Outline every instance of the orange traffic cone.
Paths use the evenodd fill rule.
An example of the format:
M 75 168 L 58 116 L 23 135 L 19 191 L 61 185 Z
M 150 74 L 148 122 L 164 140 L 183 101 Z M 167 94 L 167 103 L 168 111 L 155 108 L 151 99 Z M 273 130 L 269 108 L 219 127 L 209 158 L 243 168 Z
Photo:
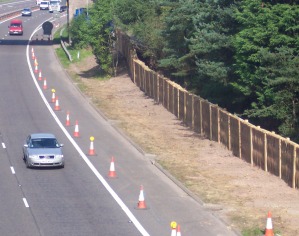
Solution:
M 176 236 L 177 234 L 177 229 L 176 231 L 177 223 L 174 221 L 173 220 L 170 224 L 171 228 L 171 236 Z
M 59 111 L 60 109 L 60 107 L 58 97 L 56 97 L 56 100 L 54 109 L 55 111 Z
M 57 102 L 56 101 L 55 89 L 52 89 L 52 95 L 51 102 L 53 103 Z
M 35 65 L 35 69 L 34 72 L 37 73 L 38 73 L 38 65 Z
M 95 155 L 94 145 L 93 140 L 94 142 L 94 138 L 92 135 L 90 138 L 90 146 L 88 155 L 92 156 Z
M 42 73 L 40 68 L 39 73 L 38 80 L 41 81 L 42 79 Z
M 70 126 L 70 121 L 69 112 L 68 110 L 66 117 L 66 123 L 65 124 L 66 126 Z
M 35 56 L 34 62 L 34 66 L 38 66 L 37 58 Z
M 181 234 L 180 225 L 178 223 L 177 228 L 177 232 L 176 236 L 181 236 Z
M 273 228 L 272 223 L 272 215 L 270 211 L 268 213 L 266 227 L 265 231 L 265 235 L 263 236 L 274 236 Z
M 44 78 L 43 87 L 44 90 L 48 89 L 47 88 L 47 83 L 46 78 Z
M 32 54 L 32 60 L 35 60 L 35 55 L 33 47 L 31 50 Z
M 110 167 L 109 174 L 108 172 L 108 177 L 113 178 L 117 177 L 115 170 L 114 157 L 112 157 Z
M 140 188 L 139 201 L 137 207 L 139 209 L 147 209 L 144 196 L 143 187 L 141 184 Z
M 75 137 L 79 137 L 80 136 L 79 133 L 79 129 L 78 122 L 76 119 L 75 129 L 73 135 Z

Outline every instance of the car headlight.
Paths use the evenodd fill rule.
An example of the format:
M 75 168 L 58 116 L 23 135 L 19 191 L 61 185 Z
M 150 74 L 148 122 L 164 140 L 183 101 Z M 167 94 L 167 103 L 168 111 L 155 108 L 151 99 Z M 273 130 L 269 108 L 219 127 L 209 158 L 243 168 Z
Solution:
M 55 155 L 56 158 L 63 158 L 63 154 L 58 154 L 60 155 Z
M 27 157 L 35 159 L 39 157 L 38 155 L 30 155 Z

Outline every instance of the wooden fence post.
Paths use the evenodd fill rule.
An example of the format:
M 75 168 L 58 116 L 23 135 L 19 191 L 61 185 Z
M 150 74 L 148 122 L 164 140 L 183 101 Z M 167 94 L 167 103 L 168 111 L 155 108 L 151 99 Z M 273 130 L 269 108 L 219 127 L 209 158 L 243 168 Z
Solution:
M 281 141 L 281 137 L 279 140 L 279 177 L 281 180 L 282 176 L 282 156 Z
M 296 145 L 293 145 L 294 148 L 293 153 L 293 169 L 292 184 L 292 188 L 296 189 L 294 188 L 296 188 L 296 157 L 297 159 L 296 154 Z
M 268 167 L 267 162 L 268 158 L 267 153 L 267 135 L 268 134 L 264 133 L 264 168 L 266 172 L 268 172 L 267 165 Z

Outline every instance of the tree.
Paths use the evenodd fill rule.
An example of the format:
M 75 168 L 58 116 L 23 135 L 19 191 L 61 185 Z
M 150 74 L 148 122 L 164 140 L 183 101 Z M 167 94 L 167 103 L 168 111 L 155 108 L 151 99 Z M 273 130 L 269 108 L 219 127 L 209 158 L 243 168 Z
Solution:
M 137 0 L 116 0 L 114 11 L 114 15 L 119 26 L 129 34 L 140 59 L 144 61 L 148 66 L 155 70 L 157 67 L 157 61 L 160 57 L 163 46 L 163 39 L 160 33 L 164 26 L 163 23 L 163 10 L 161 7 L 159 0 L 151 0 L 147 1 Z
M 192 0 L 184 1 L 180 0 L 177 2 L 171 2 L 172 9 L 165 19 L 165 30 L 162 32 L 165 40 L 164 56 L 160 61 L 160 67 L 173 79 L 188 89 L 201 96 L 226 107 L 229 106 L 228 99 L 225 99 L 226 94 L 230 94 L 229 102 L 231 99 L 232 92 L 229 92 L 228 79 L 232 74 L 231 69 L 233 54 L 233 49 L 231 40 L 235 23 L 232 17 L 232 9 L 233 1 L 222 0 L 218 1 L 208 0 Z
M 299 29 L 298 25 L 299 21 L 299 11 L 298 6 L 287 4 L 274 4 L 266 3 L 261 5 L 260 1 L 254 0 L 242 1 L 240 9 L 236 13 L 236 18 L 241 24 L 240 32 L 236 35 L 234 43 L 236 50 L 236 66 L 235 68 L 240 78 L 232 85 L 242 93 L 247 105 L 243 114 L 262 126 L 267 129 L 280 131 L 281 134 L 294 137 L 294 132 L 297 128 L 297 119 L 298 107 L 297 103 L 298 93 L 298 74 L 295 69 L 298 65 L 299 42 L 298 37 Z

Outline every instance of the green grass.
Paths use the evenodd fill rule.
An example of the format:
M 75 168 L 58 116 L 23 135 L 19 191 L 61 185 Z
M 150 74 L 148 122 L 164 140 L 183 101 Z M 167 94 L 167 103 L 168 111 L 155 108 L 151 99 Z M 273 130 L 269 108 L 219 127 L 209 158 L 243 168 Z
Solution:
M 263 230 L 261 230 L 258 228 L 253 228 L 249 229 L 246 229 L 242 230 L 242 236 L 260 236 L 264 235 L 264 234 Z

